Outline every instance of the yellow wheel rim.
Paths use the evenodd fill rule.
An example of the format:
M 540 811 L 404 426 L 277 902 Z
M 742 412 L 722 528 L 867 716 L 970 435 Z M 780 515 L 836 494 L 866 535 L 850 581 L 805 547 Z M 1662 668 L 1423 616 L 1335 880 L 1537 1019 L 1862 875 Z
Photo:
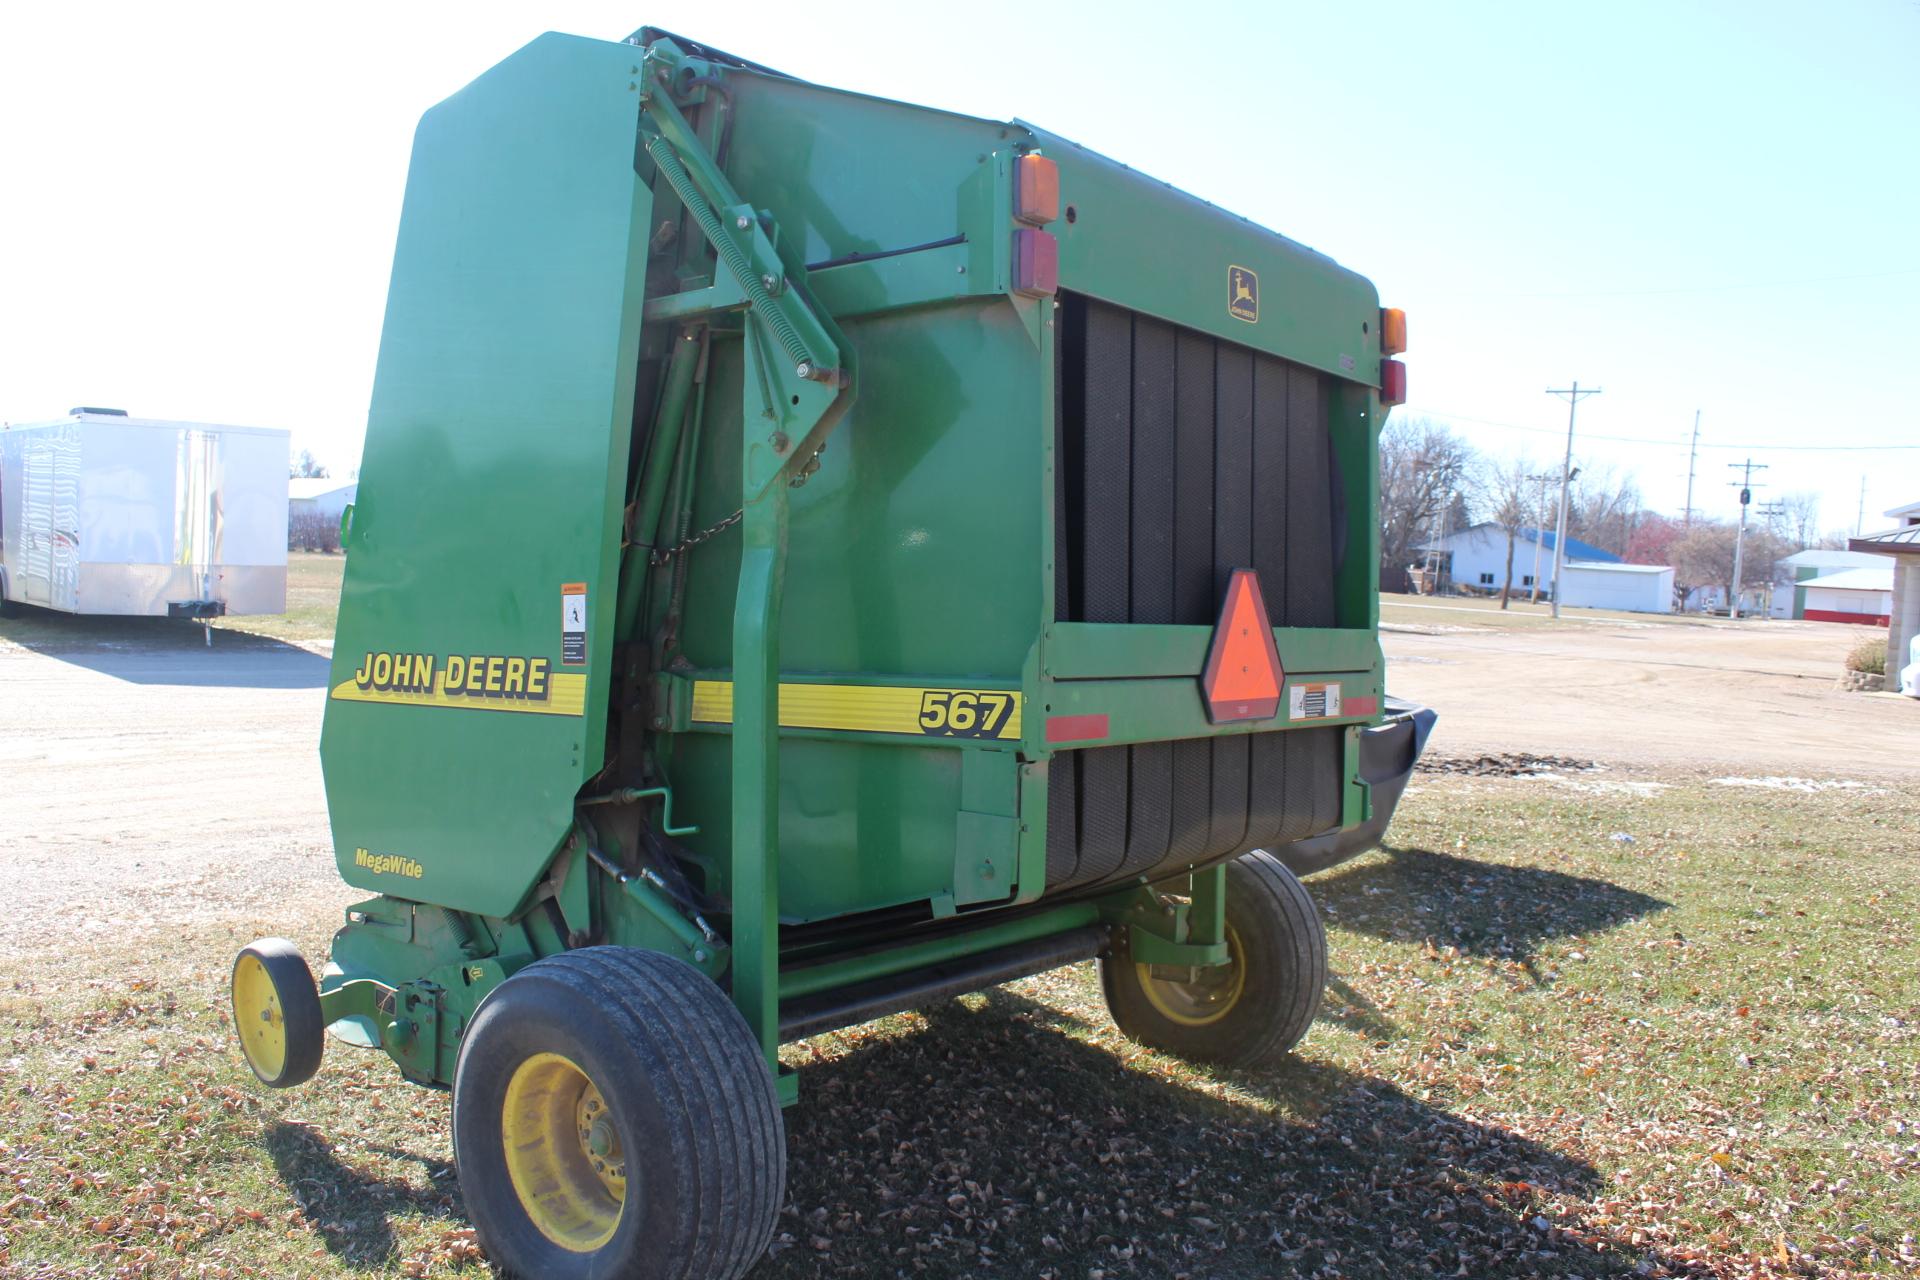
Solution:
M 232 981 L 233 1010 L 236 1034 L 248 1063 L 262 1079 L 271 1082 L 283 1075 L 288 1057 L 284 1017 L 278 991 L 263 962 L 255 955 L 245 954 L 236 963 Z
M 590 1252 L 608 1243 L 619 1225 L 626 1194 L 626 1157 L 615 1123 L 598 1088 L 573 1061 L 556 1053 L 539 1053 L 522 1062 L 508 1081 L 503 1104 L 502 1129 L 506 1167 L 519 1202 L 537 1229 L 556 1245 L 577 1252 Z
M 1226 1017 L 1238 1003 L 1244 991 L 1246 969 L 1241 961 L 1242 950 L 1236 932 L 1229 925 L 1226 938 L 1229 958 L 1225 965 L 1190 970 L 1184 967 L 1136 964 L 1136 971 L 1142 991 L 1150 1006 L 1163 1016 L 1181 1025 L 1198 1027 L 1211 1025 Z

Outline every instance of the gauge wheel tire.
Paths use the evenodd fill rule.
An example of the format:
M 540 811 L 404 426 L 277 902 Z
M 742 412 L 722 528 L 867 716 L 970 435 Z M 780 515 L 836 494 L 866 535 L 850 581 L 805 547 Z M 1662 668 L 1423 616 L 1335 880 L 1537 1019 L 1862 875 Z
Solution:
M 470 1219 L 490 1258 L 510 1274 L 539 1279 L 734 1280 L 760 1259 L 769 1244 L 784 1193 L 785 1136 L 773 1075 L 744 1019 L 714 981 L 676 957 L 637 949 L 600 945 L 569 951 L 527 966 L 486 997 L 461 1042 L 453 1083 L 454 1156 Z
M 1246 1066 L 1272 1059 L 1292 1049 L 1307 1032 L 1317 1014 L 1327 979 L 1326 937 L 1319 915 L 1306 888 L 1279 860 L 1259 849 L 1227 864 L 1225 894 L 1229 963 L 1192 972 L 1137 964 L 1124 954 L 1102 958 L 1099 967 L 1108 1010 L 1122 1033 L 1139 1043 L 1189 1059 L 1227 1066 Z
M 323 1057 L 325 1024 L 311 969 L 294 944 L 282 938 L 264 938 L 244 947 L 236 958 L 230 982 L 235 1033 L 248 1066 L 262 1083 L 273 1088 L 290 1088 L 313 1078 Z

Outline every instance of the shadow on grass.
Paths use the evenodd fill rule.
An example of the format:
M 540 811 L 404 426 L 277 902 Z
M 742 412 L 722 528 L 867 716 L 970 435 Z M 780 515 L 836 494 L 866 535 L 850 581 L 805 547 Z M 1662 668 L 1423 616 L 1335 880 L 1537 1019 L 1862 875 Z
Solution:
M 1540 946 L 1551 940 L 1606 930 L 1671 907 L 1672 903 L 1598 879 L 1537 868 L 1478 861 L 1424 849 L 1383 847 L 1387 861 L 1369 860 L 1308 882 L 1314 897 L 1339 927 L 1389 940 L 1450 945 L 1469 955 L 1517 961 L 1531 973 Z
M 444 1184 L 447 1190 L 423 1190 L 402 1180 L 374 1177 L 341 1160 L 329 1142 L 307 1125 L 282 1122 L 271 1126 L 265 1137 L 265 1146 L 282 1180 L 329 1251 L 348 1264 L 365 1269 L 386 1269 L 397 1249 L 390 1217 L 397 1212 L 446 1219 L 460 1218 L 451 1163 L 418 1157 L 408 1152 L 377 1148 L 381 1153 L 405 1159 L 420 1159 L 435 1184 Z
M 278 639 L 218 628 L 209 647 L 202 627 L 193 621 L 161 618 L 80 616 L 32 608 L 0 622 L 0 638 L 45 656 L 130 683 L 174 686 L 303 689 L 325 687 L 330 666 L 329 659 Z
M 1231 1076 L 1229 1098 L 1196 1091 L 1079 1038 L 1086 1028 L 1069 1014 L 1001 989 L 974 1007 L 956 1001 L 926 1013 L 927 1029 L 872 1038 L 804 1070 L 801 1105 L 789 1113 L 789 1210 L 782 1215 L 775 1255 L 755 1276 L 878 1275 L 1146 1276 L 1165 1277 L 1626 1275 L 1644 1252 L 1547 1205 L 1596 1196 L 1601 1182 L 1592 1167 L 1518 1135 L 1431 1107 L 1384 1080 L 1298 1059 Z

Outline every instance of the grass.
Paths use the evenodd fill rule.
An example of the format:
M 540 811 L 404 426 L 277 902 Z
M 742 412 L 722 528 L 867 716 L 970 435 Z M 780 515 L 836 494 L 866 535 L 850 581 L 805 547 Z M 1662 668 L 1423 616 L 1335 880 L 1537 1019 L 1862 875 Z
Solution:
M 1920 1273 L 1920 830 L 1920 801 L 1910 791 L 1783 793 L 1682 780 L 1637 796 L 1594 774 L 1554 782 L 1423 775 L 1405 800 L 1394 846 L 1312 881 L 1328 925 L 1336 975 L 1322 1017 L 1293 1059 L 1255 1072 L 1208 1071 L 1124 1042 L 1105 1019 L 1092 969 L 1082 966 L 787 1048 L 802 1073 L 802 1103 L 789 1114 L 789 1202 L 762 1276 L 1255 1277 L 1286 1276 L 1773 1276 Z M 449 1161 L 446 1096 L 403 1085 L 385 1060 L 335 1046 L 319 1080 L 285 1095 L 255 1088 L 229 1042 L 223 990 L 227 960 L 252 921 L 61 949 L 0 979 L 0 1276 L 484 1276 Z M 318 955 L 335 908 L 289 902 L 281 927 Z
M 299 644 L 332 643 L 345 560 L 345 555 L 307 552 L 288 553 L 287 606 L 282 615 L 234 617 L 220 620 L 219 627 Z

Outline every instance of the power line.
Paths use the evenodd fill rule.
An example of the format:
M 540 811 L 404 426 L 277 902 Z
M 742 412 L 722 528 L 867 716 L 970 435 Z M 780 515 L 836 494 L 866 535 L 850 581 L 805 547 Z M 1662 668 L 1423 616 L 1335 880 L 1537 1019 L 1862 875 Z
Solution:
M 1920 444 L 1870 445 L 1783 445 L 1768 443 L 1739 443 L 1713 444 L 1699 445 L 1700 449 L 1725 451 L 1742 450 L 1836 452 L 1862 452 L 1920 450 Z M 1558 435 L 1560 429 L 1525 425 L 1481 418 L 1434 409 L 1409 407 L 1406 411 L 1409 415 L 1424 414 L 1450 421 L 1468 422 L 1530 433 Z M 1655 438 L 1610 435 L 1590 433 L 1585 439 L 1659 446 L 1677 449 L 1690 447 L 1686 441 Z

